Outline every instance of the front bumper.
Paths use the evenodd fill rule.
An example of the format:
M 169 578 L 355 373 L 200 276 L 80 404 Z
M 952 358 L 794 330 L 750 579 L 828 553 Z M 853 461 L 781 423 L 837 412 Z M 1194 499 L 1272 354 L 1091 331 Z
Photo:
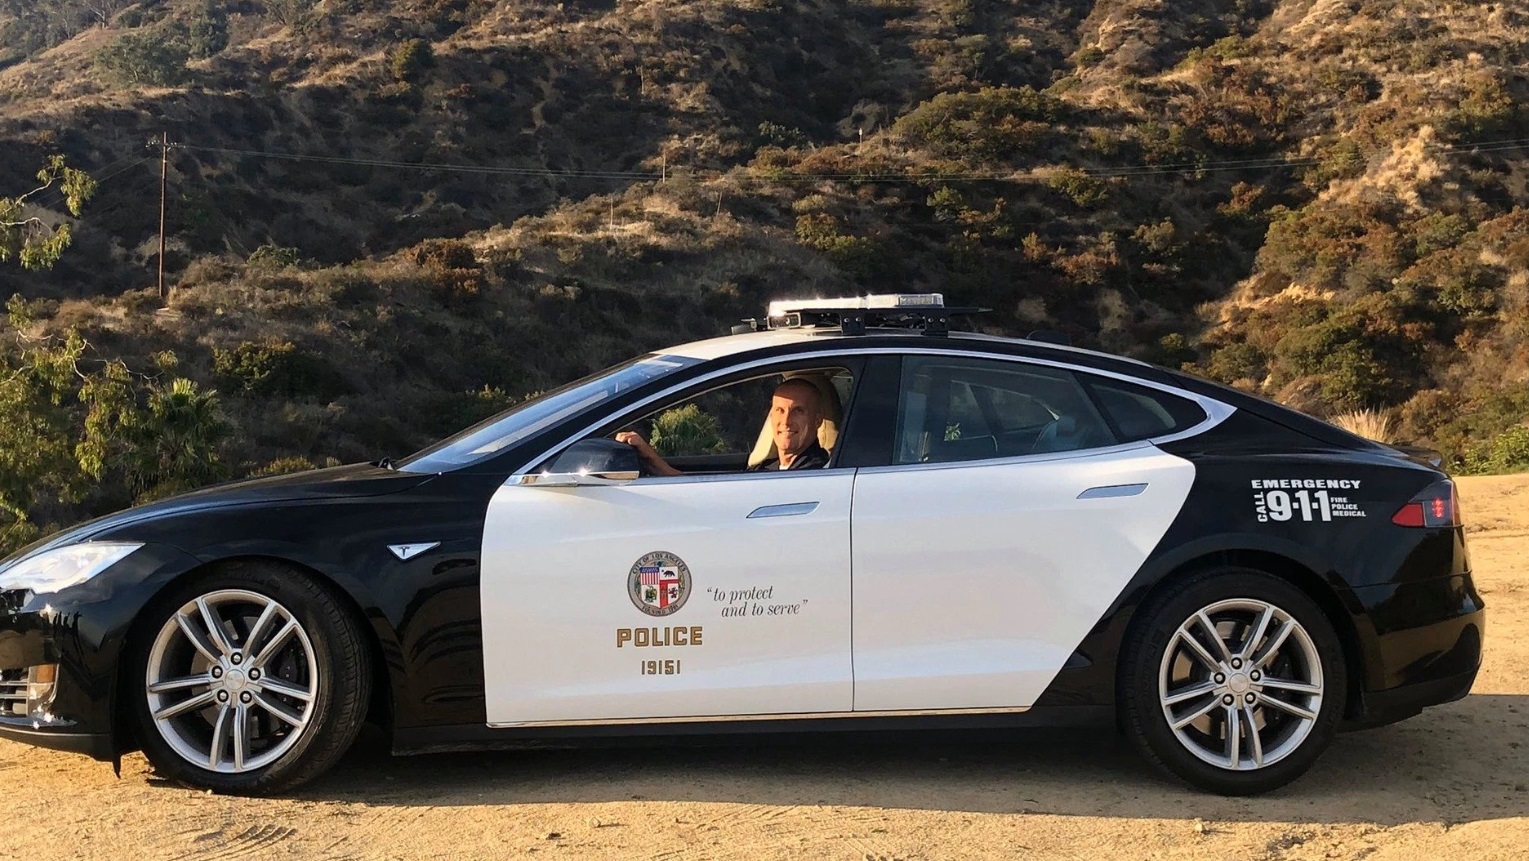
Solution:
M 98 760 L 107 761 L 115 759 L 119 753 L 115 747 L 114 736 L 110 733 L 95 733 L 73 732 L 57 728 L 33 729 L 29 720 L 23 728 L 11 719 L 0 719 L 0 738 L 50 749 L 83 754 Z
M 0 738 L 85 754 L 108 761 L 130 747 L 131 734 L 120 732 L 115 705 L 116 687 L 133 620 L 158 589 L 171 578 L 195 566 L 198 561 L 173 548 L 148 544 L 87 582 L 54 593 L 39 595 L 26 591 L 0 592 Z M 39 667 L 51 668 L 53 688 L 47 697 L 33 699 L 22 694 L 22 679 Z
M 1362 612 L 1355 618 L 1363 667 L 1348 717 L 1351 726 L 1376 726 L 1407 718 L 1428 707 L 1458 700 L 1468 694 L 1481 664 L 1485 622 L 1484 605 L 1468 573 L 1352 590 Z

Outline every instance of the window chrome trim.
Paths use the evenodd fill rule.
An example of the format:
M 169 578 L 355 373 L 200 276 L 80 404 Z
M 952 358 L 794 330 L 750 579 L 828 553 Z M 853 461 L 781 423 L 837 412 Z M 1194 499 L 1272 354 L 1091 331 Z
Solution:
M 1206 414 L 1206 420 L 1176 433 L 1107 446 L 1009 457 L 922 464 L 895 464 L 861 468 L 870 471 L 959 467 L 988 463 L 1040 462 L 1125 451 L 1168 443 L 1203 434 L 1220 424 L 1236 412 L 1236 408 L 1217 400 L 1155 381 L 1107 370 L 1048 359 L 981 351 L 910 345 L 906 347 L 850 347 L 801 355 L 775 356 L 729 365 L 688 381 L 672 385 L 634 405 L 623 414 L 640 415 L 651 406 L 685 390 L 718 378 L 771 365 L 821 359 L 828 363 L 835 359 L 878 355 L 919 356 L 928 355 L 986 359 L 1056 368 L 1071 372 L 1105 377 L 1164 392 L 1197 403 Z M 531 468 L 610 421 L 613 415 L 607 414 L 527 461 L 527 465 L 509 476 L 509 483 L 530 472 Z M 644 483 L 657 480 L 680 481 L 724 478 L 755 478 L 770 475 L 787 475 L 790 471 L 722 473 L 667 477 L 645 477 L 639 480 Z M 846 468 L 833 467 L 812 473 L 854 471 Z

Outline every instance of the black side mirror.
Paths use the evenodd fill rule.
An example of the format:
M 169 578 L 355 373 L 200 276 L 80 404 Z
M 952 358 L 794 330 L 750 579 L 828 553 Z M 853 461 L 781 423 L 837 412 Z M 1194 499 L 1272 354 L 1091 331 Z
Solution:
M 554 460 L 548 471 L 555 474 L 569 474 L 582 473 L 586 474 L 635 472 L 640 470 L 640 460 L 635 448 L 627 444 L 604 438 L 590 438 L 574 443 Z
M 521 476 L 516 483 L 531 486 L 560 487 L 618 485 L 635 481 L 640 475 L 640 460 L 635 449 L 628 445 L 608 439 L 586 439 L 573 444 L 555 459 L 547 471 Z

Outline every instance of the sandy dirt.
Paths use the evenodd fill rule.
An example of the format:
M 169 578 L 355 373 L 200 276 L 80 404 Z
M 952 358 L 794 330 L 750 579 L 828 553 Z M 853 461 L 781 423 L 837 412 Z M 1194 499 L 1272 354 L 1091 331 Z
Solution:
M 1227 799 L 1195 793 L 1143 766 L 1123 742 L 1093 733 L 1048 731 L 941 741 L 849 742 L 842 738 L 728 748 L 556 751 L 390 758 L 373 743 L 353 753 L 331 774 L 287 799 L 249 800 L 186 790 L 157 779 L 140 756 L 128 757 L 119 780 L 108 766 L 80 757 L 0 741 L 9 856 L 19 858 L 201 859 L 246 858 L 696 858 L 944 859 L 949 858 L 1418 859 L 1529 858 L 1529 476 L 1467 478 L 1460 482 L 1476 576 L 1489 608 L 1486 664 L 1470 697 L 1391 727 L 1342 735 L 1309 776 L 1275 794 L 1253 799 Z

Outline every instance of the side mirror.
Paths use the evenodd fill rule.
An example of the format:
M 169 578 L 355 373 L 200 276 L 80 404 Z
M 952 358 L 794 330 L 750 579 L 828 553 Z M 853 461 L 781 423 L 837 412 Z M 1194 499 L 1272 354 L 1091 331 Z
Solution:
M 530 486 L 557 487 L 619 485 L 636 480 L 640 474 L 640 459 L 635 449 L 627 444 L 608 439 L 595 438 L 576 442 L 557 457 L 545 472 L 521 476 L 518 484 Z

